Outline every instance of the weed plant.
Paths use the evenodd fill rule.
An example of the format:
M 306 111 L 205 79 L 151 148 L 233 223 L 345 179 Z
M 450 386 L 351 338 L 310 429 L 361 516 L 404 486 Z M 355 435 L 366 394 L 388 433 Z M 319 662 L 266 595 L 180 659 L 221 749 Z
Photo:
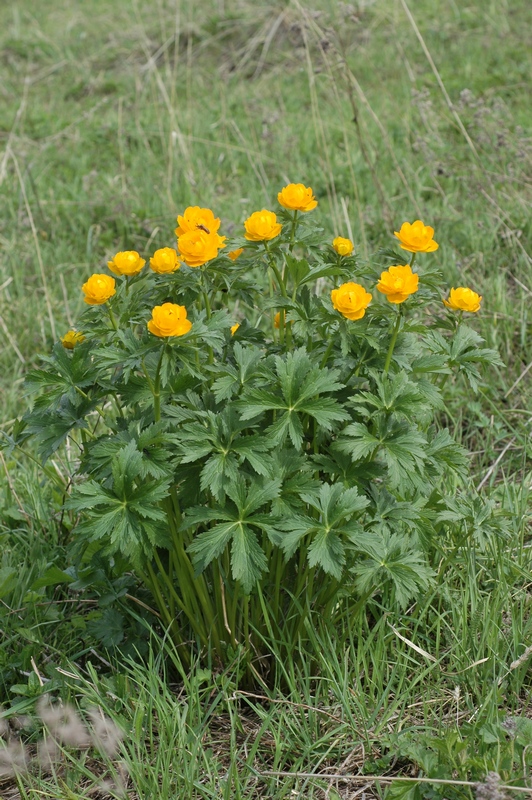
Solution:
M 482 552 L 503 529 L 489 506 L 470 491 L 462 498 L 459 484 L 467 475 L 466 453 L 433 418 L 443 406 L 440 390 L 451 373 L 463 373 L 474 391 L 480 379 L 479 367 L 500 364 L 498 356 L 461 317 L 478 312 L 483 298 L 469 287 L 451 288 L 447 300 L 436 269 L 413 264 L 438 250 L 433 228 L 418 221 L 403 224 L 395 235 L 411 262 L 393 250 L 382 253 L 387 270 L 359 263 L 351 240 L 338 236 L 328 248 L 310 216 L 319 202 L 304 184 L 288 184 L 277 194 L 282 214 L 266 210 L 254 212 L 244 221 L 245 236 L 229 245 L 212 210 L 193 206 L 178 215 L 177 248 L 160 248 L 147 262 L 135 251 L 118 252 L 107 264 L 113 276 L 96 272 L 81 287 L 90 310 L 81 319 L 82 332 L 69 330 L 40 368 L 29 374 L 26 386 L 39 393 L 32 409 L 15 427 L 13 445 L 20 446 L 33 436 L 45 461 L 70 439 L 80 452 L 66 507 L 83 515 L 72 533 L 81 565 L 95 557 L 116 559 L 121 573 L 135 569 L 177 646 L 193 639 L 219 663 L 229 664 L 238 648 L 250 672 L 259 677 L 276 668 L 269 656 L 272 640 L 282 641 L 291 655 L 300 647 L 314 612 L 332 620 L 343 603 L 355 617 L 376 592 L 390 609 L 405 606 L 430 588 L 436 564 L 452 565 L 454 545 L 473 536 Z M 338 286 L 324 296 L 315 288 L 326 278 L 335 278 Z M 357 281 L 374 286 L 381 303 Z

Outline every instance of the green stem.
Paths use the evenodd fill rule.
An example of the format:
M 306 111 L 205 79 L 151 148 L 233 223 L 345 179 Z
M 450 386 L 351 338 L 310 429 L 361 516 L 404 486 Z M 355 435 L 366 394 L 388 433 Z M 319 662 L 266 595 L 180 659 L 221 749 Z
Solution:
M 115 331 L 118 331 L 118 328 L 116 320 L 112 310 L 109 304 L 107 304 L 107 308 L 112 326 Z
M 154 556 L 160 574 L 169 593 L 170 597 L 174 600 L 176 604 L 186 616 L 193 630 L 200 640 L 203 646 L 207 645 L 208 641 L 208 632 L 202 624 L 202 620 L 177 593 L 171 581 L 167 572 L 164 567 L 156 550 Z M 160 586 L 158 582 L 157 577 L 154 572 L 156 582 L 160 593 Z M 167 605 L 167 613 L 169 613 Z
M 290 236 L 289 252 L 292 252 L 294 246 L 295 234 L 297 226 L 297 220 L 298 210 L 294 210 L 294 216 L 292 222 Z
M 156 604 L 161 615 L 161 619 L 172 632 L 172 638 L 175 644 L 179 645 L 183 643 L 183 639 L 181 635 L 175 619 L 171 617 L 166 603 L 161 592 L 160 585 L 152 565 L 148 562 L 147 566 L 148 576 L 143 575 L 139 570 L 139 575 L 144 583 L 150 590 L 156 601 Z M 185 662 L 189 661 L 186 651 L 183 651 L 182 655 Z
M 390 343 L 384 367 L 384 374 L 388 373 L 395 346 L 401 323 L 402 315 L 402 306 L 400 305 L 398 309 L 396 322 L 392 333 L 392 337 Z
M 267 241 L 262 244 L 264 244 L 267 255 L 268 263 L 274 274 L 279 285 L 280 290 L 283 297 L 288 298 L 288 296 L 285 283 L 273 256 L 269 249 Z M 287 347 L 290 347 L 292 338 L 291 334 L 290 325 L 286 325 L 285 320 L 285 311 L 283 308 L 280 313 L 279 336 L 281 344 L 285 339 Z
M 412 255 L 410 262 L 410 267 L 412 268 L 414 264 L 416 257 L 417 253 L 415 251 Z
M 284 281 L 275 261 L 273 255 L 269 249 L 267 241 L 264 241 L 263 244 L 264 244 L 268 259 L 268 262 L 270 267 L 274 273 L 280 288 L 281 293 L 284 297 L 288 297 L 286 287 Z
M 122 407 L 120 402 L 118 396 L 117 392 L 113 392 L 112 396 L 115 402 L 118 413 L 121 418 L 124 419 L 124 415 Z
M 344 382 L 347 384 L 353 376 L 358 377 L 362 366 L 363 366 L 365 357 L 367 354 L 369 348 L 366 346 L 363 351 L 356 365 L 351 371 L 347 377 Z
M 449 373 L 444 373 L 446 374 L 443 374 L 442 378 L 438 386 L 439 390 L 442 391 L 450 375 Z
M 280 592 L 283 569 L 283 557 L 280 548 L 276 548 L 274 556 L 274 577 L 274 591 L 273 606 L 275 619 L 280 625 Z
M 157 366 L 154 385 L 152 389 L 154 400 L 154 416 L 155 422 L 159 422 L 161 417 L 160 408 L 160 376 L 163 357 L 166 349 L 166 341 L 161 350 L 161 352 Z
M 208 287 L 206 274 L 203 267 L 201 269 L 201 275 L 202 293 L 207 319 L 211 319 L 212 313 L 208 292 Z
M 182 518 L 176 491 L 172 488 L 171 496 L 167 501 L 166 513 L 172 537 L 175 574 L 179 576 L 180 585 L 184 590 L 186 584 L 186 594 L 185 601 L 193 605 L 197 616 L 203 616 L 208 637 L 212 637 L 216 649 L 221 659 L 223 655 L 221 643 L 216 625 L 215 614 L 204 575 L 195 576 L 193 567 L 185 548 L 185 544 L 180 526 Z
M 207 275 L 202 266 L 201 268 L 201 278 L 202 294 L 206 315 L 207 320 L 211 320 L 212 312 L 209 297 Z M 208 347 L 208 358 L 209 364 L 213 364 L 214 360 L 214 355 L 212 347 Z
M 144 374 L 148 382 L 148 384 L 153 395 L 154 389 L 154 385 L 152 381 L 146 366 L 144 359 L 141 361 L 144 373 Z
M 324 354 L 320 367 L 322 370 L 326 365 L 329 357 L 332 351 L 334 345 L 334 341 L 331 337 L 331 340 Z

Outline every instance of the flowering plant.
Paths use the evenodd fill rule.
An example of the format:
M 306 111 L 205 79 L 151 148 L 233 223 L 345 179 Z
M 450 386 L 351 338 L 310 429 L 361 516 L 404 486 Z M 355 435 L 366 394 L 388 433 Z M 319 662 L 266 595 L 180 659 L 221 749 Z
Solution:
M 81 333 L 70 332 L 28 379 L 28 387 L 40 394 L 18 428 L 18 439 L 35 434 L 44 460 L 71 438 L 79 447 L 67 507 L 78 514 L 73 533 L 86 559 L 96 554 L 124 559 L 151 593 L 162 623 L 179 646 L 194 639 L 200 648 L 212 647 L 221 663 L 240 648 L 254 674 L 267 670 L 268 639 L 275 635 L 290 649 L 303 640 L 309 617 L 315 610 L 330 618 L 343 607 L 356 614 L 375 595 L 389 608 L 404 606 L 431 584 L 446 543 L 462 524 L 456 491 L 468 472 L 467 453 L 435 419 L 443 404 L 441 389 L 449 374 L 462 374 L 475 390 L 481 364 L 499 364 L 497 353 L 483 347 L 481 337 L 461 319 L 464 313 L 479 311 L 481 297 L 467 288 L 452 289 L 449 302 L 433 263 L 433 229 L 419 221 L 401 226 L 398 238 L 411 255 L 409 263 L 395 250 L 380 251 L 380 267 L 361 263 L 351 240 L 340 237 L 326 243 L 310 212 L 318 205 L 311 189 L 296 183 L 280 191 L 278 211 L 258 210 L 245 221 L 241 236 L 227 246 L 213 211 L 192 206 L 178 217 L 177 250 L 167 247 L 144 259 L 134 251 L 119 252 L 108 264 L 115 277 L 95 274 L 82 285 L 88 307 L 80 323 Z

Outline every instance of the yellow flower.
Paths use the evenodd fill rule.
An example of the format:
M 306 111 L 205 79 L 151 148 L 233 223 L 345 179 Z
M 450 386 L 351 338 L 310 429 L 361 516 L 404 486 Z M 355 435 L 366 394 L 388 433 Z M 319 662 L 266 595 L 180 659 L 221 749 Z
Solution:
M 350 256 L 354 249 L 353 243 L 349 238 L 337 237 L 333 241 L 332 245 L 335 251 L 341 256 Z
M 413 294 L 418 291 L 419 276 L 411 270 L 410 265 L 389 266 L 388 271 L 382 272 L 376 288 L 386 296 L 390 303 L 399 304 L 405 301 L 409 295 Z
M 147 326 L 149 331 L 156 336 L 161 337 L 165 337 L 182 336 L 190 331 L 192 324 L 187 318 L 186 307 L 167 302 L 159 306 L 154 307 L 152 311 L 152 319 L 148 321 Z
M 177 217 L 178 226 L 175 230 L 176 236 L 179 237 L 186 233 L 189 233 L 193 231 L 200 230 L 208 234 L 216 234 L 217 246 L 219 248 L 225 247 L 225 237 L 220 236 L 217 232 L 220 226 L 220 219 L 215 217 L 211 209 L 196 206 L 189 207 L 184 211 L 183 215 Z
M 277 223 L 276 214 L 272 212 L 264 209 L 261 211 L 254 212 L 244 223 L 246 233 L 245 238 L 251 241 L 267 241 L 276 237 L 281 233 L 282 225 Z
M 438 249 L 439 245 L 433 240 L 434 230 L 431 226 L 425 226 L 421 220 L 417 220 L 411 224 L 407 222 L 403 223 L 399 232 L 394 232 L 394 235 L 399 239 L 401 248 L 413 253 L 424 252 L 432 252 Z
M 203 230 L 197 229 L 185 233 L 179 236 L 177 243 L 179 252 L 184 262 L 190 267 L 196 268 L 217 257 L 218 253 L 220 237 L 215 233 L 207 233 Z
M 459 287 L 450 289 L 449 300 L 443 300 L 444 305 L 450 309 L 471 312 L 475 312 L 479 311 L 482 297 L 469 288 L 463 287 Z
M 116 291 L 115 287 L 116 283 L 114 278 L 104 274 L 94 274 L 82 285 L 82 290 L 85 295 L 84 300 L 87 304 L 94 305 L 104 304 L 108 300 L 114 295 Z
M 239 248 L 229 252 L 228 255 L 231 260 L 234 261 L 244 252 L 244 248 Z
M 348 282 L 343 284 L 337 289 L 331 290 L 331 298 L 334 309 L 350 320 L 357 320 L 362 318 L 365 314 L 366 309 L 372 301 L 372 295 L 365 290 L 361 285 L 353 282 Z
M 137 275 L 142 269 L 146 262 L 139 255 L 137 251 L 124 251 L 116 254 L 112 260 L 108 262 L 108 267 L 113 274 L 121 276 L 122 275 L 130 276 Z
M 274 317 L 274 327 L 277 329 L 281 328 L 280 327 L 281 312 L 277 312 Z
M 305 187 L 302 183 L 295 184 L 291 183 L 283 188 L 278 194 L 278 202 L 285 208 L 290 210 L 306 212 L 314 209 L 318 204 L 310 187 Z
M 155 272 L 159 274 L 168 274 L 177 271 L 180 267 L 180 263 L 175 249 L 167 247 L 158 249 L 150 259 L 150 268 Z
M 234 334 L 238 329 L 240 327 L 240 323 L 236 323 L 235 325 L 231 326 L 230 331 L 231 329 L 231 335 L 235 335 Z
M 73 330 L 69 330 L 61 339 L 61 341 L 64 347 L 69 350 L 74 349 L 75 345 L 82 343 L 85 339 L 84 335 L 80 332 L 77 332 Z

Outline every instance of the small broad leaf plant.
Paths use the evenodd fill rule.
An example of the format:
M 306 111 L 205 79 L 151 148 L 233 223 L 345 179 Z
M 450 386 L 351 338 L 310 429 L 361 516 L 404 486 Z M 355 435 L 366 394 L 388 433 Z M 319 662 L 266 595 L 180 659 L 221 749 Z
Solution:
M 380 251 L 378 265 L 360 263 L 351 240 L 339 236 L 329 245 L 311 219 L 317 202 L 310 187 L 290 183 L 277 195 L 282 211 L 257 210 L 244 222 L 244 235 L 229 246 L 211 209 L 188 207 L 178 219 L 176 248 L 159 248 L 147 262 L 135 251 L 118 252 L 108 264 L 109 273 L 92 274 L 82 287 L 87 308 L 81 322 L 82 332 L 69 331 L 27 380 L 37 399 L 19 427 L 19 437 L 36 436 L 44 460 L 68 441 L 77 454 L 67 507 L 77 513 L 73 536 L 85 555 L 125 560 L 152 595 L 163 625 L 178 645 L 194 641 L 224 664 L 239 650 L 255 672 L 264 666 L 272 637 L 289 649 L 301 643 L 312 612 L 331 618 L 342 609 L 355 614 L 374 596 L 386 608 L 402 607 L 426 591 L 433 579 L 450 523 L 449 509 L 468 470 L 467 454 L 434 419 L 443 406 L 441 389 L 450 374 L 462 373 L 475 389 L 481 363 L 498 364 L 498 356 L 463 319 L 479 310 L 482 298 L 467 286 L 443 291 L 429 254 L 437 250 L 433 229 L 418 220 L 395 233 L 402 251 Z

